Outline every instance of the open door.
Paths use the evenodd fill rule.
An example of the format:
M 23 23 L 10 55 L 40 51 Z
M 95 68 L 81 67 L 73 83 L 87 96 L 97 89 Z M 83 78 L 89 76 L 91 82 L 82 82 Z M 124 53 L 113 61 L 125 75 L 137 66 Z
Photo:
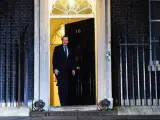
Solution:
M 95 82 L 96 84 L 95 75 L 95 44 L 94 23 L 94 19 L 88 19 L 83 21 L 67 24 L 65 26 L 65 33 L 69 38 L 69 42 L 70 40 L 69 46 L 73 53 L 76 61 L 76 68 L 77 66 L 76 72 L 76 76 L 69 81 L 69 104 L 72 105 L 94 105 L 96 101 L 96 87 Z

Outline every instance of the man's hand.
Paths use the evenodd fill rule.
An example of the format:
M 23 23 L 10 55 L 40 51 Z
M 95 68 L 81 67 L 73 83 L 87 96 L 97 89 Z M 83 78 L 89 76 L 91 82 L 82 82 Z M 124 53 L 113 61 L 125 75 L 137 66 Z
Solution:
M 59 72 L 56 68 L 54 72 L 55 74 L 56 75 L 58 76 Z
M 75 76 L 75 70 L 72 70 L 72 75 Z

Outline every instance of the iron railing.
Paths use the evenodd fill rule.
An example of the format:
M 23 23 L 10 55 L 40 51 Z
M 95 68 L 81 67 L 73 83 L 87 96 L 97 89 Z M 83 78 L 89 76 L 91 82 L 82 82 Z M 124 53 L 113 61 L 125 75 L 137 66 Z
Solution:
M 25 26 L 20 34 L 19 40 L 12 40 L 11 38 L 7 38 L 6 41 L 2 40 L 0 40 L 0 107 L 13 107 L 28 106 L 28 33 L 28 28 L 29 27 Z
M 120 43 L 120 94 L 120 100 L 121 100 L 120 104 L 125 106 L 132 105 L 160 105 L 160 58 L 159 54 L 160 48 L 160 39 L 156 40 L 155 38 L 152 38 L 151 41 L 147 38 L 141 37 L 140 38 L 138 34 L 137 35 L 133 41 L 128 42 L 126 37 L 121 38 Z

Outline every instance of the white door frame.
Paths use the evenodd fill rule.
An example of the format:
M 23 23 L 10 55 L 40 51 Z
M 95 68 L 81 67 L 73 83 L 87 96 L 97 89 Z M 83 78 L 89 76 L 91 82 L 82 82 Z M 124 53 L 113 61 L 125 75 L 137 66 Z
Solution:
M 49 0 L 34 0 L 35 2 L 34 6 L 35 14 L 34 25 L 35 23 L 34 30 L 34 82 L 34 101 L 36 101 L 40 99 L 44 101 L 45 103 L 45 110 L 49 110 L 50 108 L 50 29 Z M 96 57 L 97 77 L 98 81 L 97 82 L 97 88 L 98 90 L 96 94 L 98 99 L 97 103 L 98 102 L 106 98 L 110 100 L 111 102 L 110 108 L 114 107 L 113 106 L 112 92 L 111 65 L 111 61 L 110 57 L 108 53 L 111 53 L 111 48 L 110 44 L 111 40 L 111 30 L 110 9 L 110 0 L 97 0 L 96 8 L 95 25 L 96 47 L 95 48 L 97 59 Z M 86 16 L 82 16 L 85 17 L 86 19 Z M 63 16 L 66 17 L 68 16 Z M 87 16 L 90 17 L 92 16 Z M 109 61 L 108 59 L 109 56 Z

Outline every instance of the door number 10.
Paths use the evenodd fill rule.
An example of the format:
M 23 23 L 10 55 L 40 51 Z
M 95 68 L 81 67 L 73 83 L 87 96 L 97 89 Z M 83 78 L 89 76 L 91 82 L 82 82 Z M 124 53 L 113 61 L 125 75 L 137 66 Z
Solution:
M 76 33 L 78 34 L 81 33 L 81 29 L 76 29 Z

